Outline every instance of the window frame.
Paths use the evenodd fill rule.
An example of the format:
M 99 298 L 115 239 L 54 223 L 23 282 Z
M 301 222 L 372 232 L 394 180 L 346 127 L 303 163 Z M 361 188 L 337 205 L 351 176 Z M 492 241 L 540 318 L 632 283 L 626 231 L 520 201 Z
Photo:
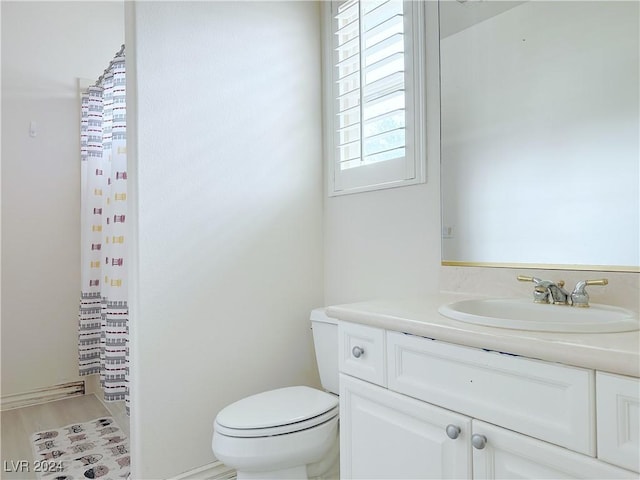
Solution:
M 334 12 L 338 1 L 322 2 L 323 98 L 323 120 L 325 157 L 328 197 L 418 184 L 426 182 L 426 95 L 425 69 L 426 59 L 425 30 L 426 18 L 424 1 L 403 1 L 405 51 L 405 156 L 398 159 L 363 165 L 341 171 L 338 164 L 337 86 L 335 77 L 334 50 Z M 401 171 L 403 178 L 398 178 Z

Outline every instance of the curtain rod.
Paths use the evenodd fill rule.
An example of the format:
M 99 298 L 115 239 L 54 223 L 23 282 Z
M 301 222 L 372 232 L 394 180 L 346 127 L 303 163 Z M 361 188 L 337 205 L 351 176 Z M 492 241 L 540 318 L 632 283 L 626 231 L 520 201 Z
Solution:
M 114 57 L 109 63 L 108 67 L 104 70 L 103 74 L 97 79 L 93 86 L 95 87 L 99 86 L 102 81 L 109 70 L 112 66 L 116 59 L 120 58 L 125 56 L 125 44 L 122 44 L 121 47 Z

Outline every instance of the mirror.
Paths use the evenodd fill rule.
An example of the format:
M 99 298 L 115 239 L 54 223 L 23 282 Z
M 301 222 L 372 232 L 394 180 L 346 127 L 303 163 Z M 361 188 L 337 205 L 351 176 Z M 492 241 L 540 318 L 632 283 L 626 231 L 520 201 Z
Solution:
M 440 0 L 442 256 L 443 265 L 468 265 L 640 271 L 640 234 L 639 7 L 638 2 L 616 1 L 517 1 Z

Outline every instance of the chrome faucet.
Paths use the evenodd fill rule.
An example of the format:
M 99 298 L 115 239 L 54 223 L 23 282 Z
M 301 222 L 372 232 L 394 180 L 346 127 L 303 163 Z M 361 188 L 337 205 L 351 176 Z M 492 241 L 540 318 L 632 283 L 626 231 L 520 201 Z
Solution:
M 519 275 L 516 279 L 523 281 L 534 282 L 534 287 L 533 298 L 535 303 L 551 303 L 559 305 L 571 305 L 575 307 L 589 307 L 589 295 L 584 288 L 589 285 L 608 285 L 608 279 L 589 280 L 579 281 L 570 295 L 564 288 L 565 282 L 561 280 L 556 283 L 534 277 Z
M 533 282 L 535 286 L 533 295 L 535 303 L 552 303 L 560 305 L 565 305 L 569 304 L 570 294 L 563 288 L 565 283 L 561 280 L 556 283 L 546 280 L 542 280 L 536 277 L 533 277 L 520 275 L 516 278 L 520 281 L 528 281 Z
M 554 304 L 563 305 L 568 305 L 570 302 L 570 294 L 563 288 L 565 283 L 565 282 L 561 280 L 556 283 L 558 284 L 551 283 L 548 288 L 549 288 L 551 295 Z

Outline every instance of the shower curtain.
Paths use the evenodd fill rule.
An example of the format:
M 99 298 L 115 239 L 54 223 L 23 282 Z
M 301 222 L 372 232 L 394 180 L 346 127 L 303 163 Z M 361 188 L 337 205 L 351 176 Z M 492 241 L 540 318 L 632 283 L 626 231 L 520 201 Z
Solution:
M 129 409 L 128 295 L 127 268 L 127 180 L 125 58 L 123 45 L 98 81 L 82 95 L 81 144 L 81 291 L 79 319 L 79 375 L 99 374 L 105 401 L 125 400 L 127 413 Z

